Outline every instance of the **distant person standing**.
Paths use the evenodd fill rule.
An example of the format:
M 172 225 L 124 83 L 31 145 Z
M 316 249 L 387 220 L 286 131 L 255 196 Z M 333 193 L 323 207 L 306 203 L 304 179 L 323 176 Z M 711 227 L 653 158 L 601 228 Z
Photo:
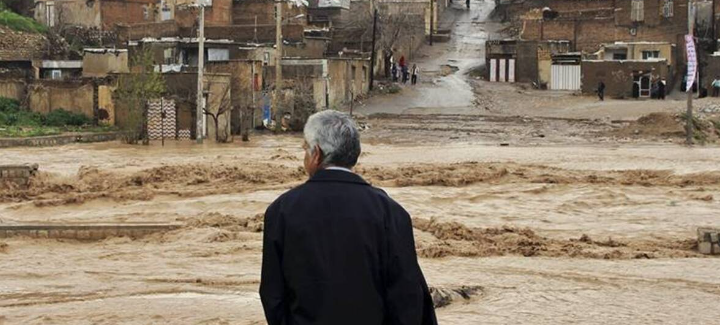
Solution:
M 398 71 L 397 66 L 395 63 L 392 63 L 391 72 L 392 76 L 392 80 L 393 82 L 397 82 L 397 75 Z
M 406 65 L 402 67 L 402 80 L 403 84 L 406 84 L 409 78 L 409 73 L 408 66 Z
M 658 99 L 663 100 L 665 100 L 666 94 L 666 81 L 663 79 L 662 79 L 658 81 Z
M 466 6 L 469 11 L 470 8 L 470 0 L 466 0 Z
M 600 101 L 604 101 L 605 85 L 603 81 L 600 81 L 598 85 L 597 91 L 598 95 Z
M 413 66 L 411 72 L 412 76 L 411 77 L 411 83 L 412 85 L 416 85 L 419 72 L 419 68 L 418 68 L 417 64 L 413 64 Z
M 712 83 L 713 91 L 713 97 L 718 97 L 720 94 L 720 76 L 716 76 L 716 77 Z

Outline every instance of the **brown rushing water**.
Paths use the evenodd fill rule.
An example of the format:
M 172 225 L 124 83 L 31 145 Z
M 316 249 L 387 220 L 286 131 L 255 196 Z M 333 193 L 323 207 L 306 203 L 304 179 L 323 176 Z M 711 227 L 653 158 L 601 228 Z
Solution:
M 581 145 L 501 148 L 477 143 L 445 143 L 406 145 L 385 144 L 367 145 L 358 170 L 404 205 L 416 219 L 416 238 L 425 275 L 432 287 L 480 286 L 481 290 L 469 300 L 455 301 L 437 311 L 442 324 L 572 323 L 603 324 L 610 322 L 642 324 L 708 322 L 720 318 L 720 309 L 707 307 L 720 296 L 719 259 L 698 257 L 692 247 L 695 226 L 719 224 L 720 183 L 716 173 L 720 158 L 720 149 L 649 145 L 625 146 Z M 2 163 L 39 162 L 43 173 L 30 191 L 0 191 L 0 223 L 63 222 L 179 222 L 187 225 L 181 229 L 140 239 L 116 238 L 93 242 L 7 238 L 0 254 L 0 313 L 8 324 L 265 324 L 257 291 L 261 258 L 261 235 L 257 217 L 279 194 L 303 180 L 298 136 L 256 137 L 252 144 L 208 145 L 201 148 L 190 144 L 146 148 L 111 144 L 76 145 L 37 149 L 3 149 L 0 153 Z

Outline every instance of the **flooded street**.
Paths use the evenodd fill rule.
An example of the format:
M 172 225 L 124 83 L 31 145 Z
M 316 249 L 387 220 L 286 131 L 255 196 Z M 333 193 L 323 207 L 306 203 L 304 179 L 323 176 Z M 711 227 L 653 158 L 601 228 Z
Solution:
M 438 310 L 441 324 L 572 323 L 597 324 L 615 322 L 648 324 L 714 320 L 720 315 L 718 310 L 706 306 L 720 295 L 720 280 L 715 274 L 720 261 L 697 254 L 693 247 L 696 226 L 719 224 L 720 149 L 712 147 L 690 149 L 673 145 L 542 145 L 531 147 L 500 147 L 478 137 L 477 142 L 455 143 L 365 144 L 358 171 L 405 206 L 415 219 L 416 243 L 429 284 L 433 287 L 481 286 L 481 291 L 469 300 L 456 301 Z M 258 136 L 248 145 L 239 143 L 199 148 L 189 143 L 147 148 L 113 144 L 81 145 L 36 149 L 4 149 L 0 154 L 4 162 L 40 162 L 42 174 L 35 191 L 22 193 L 1 192 L 0 224 L 140 222 L 181 223 L 183 228 L 132 240 L 124 237 L 93 241 L 16 238 L 3 240 L 0 292 L 0 313 L 9 324 L 135 324 L 139 323 L 228 324 L 264 324 L 258 289 L 261 255 L 261 216 L 266 206 L 284 191 L 303 181 L 299 136 Z M 378 129 L 363 134 L 368 139 L 387 131 Z
M 719 259 L 698 254 L 696 227 L 720 226 L 720 148 L 717 144 L 692 147 L 680 146 L 675 133 L 661 131 L 645 137 L 631 121 L 651 112 L 675 112 L 683 107 L 679 100 L 652 106 L 646 102 L 610 100 L 601 104 L 592 98 L 506 85 L 490 85 L 467 74 L 482 64 L 485 40 L 503 26 L 489 20 L 495 1 L 473 1 L 469 12 L 458 1 L 448 10 L 442 28 L 453 28 L 451 42 L 424 49 L 417 59 L 422 71 L 418 87 L 405 87 L 400 94 L 371 97 L 355 111 L 362 129 L 362 153 L 356 171 L 374 185 L 384 189 L 411 213 L 418 256 L 429 286 L 435 291 L 472 290 L 472 294 L 446 299 L 437 312 L 441 325 L 496 324 L 669 324 L 716 323 L 720 316 Z M 116 143 L 82 144 L 40 148 L 0 149 L 0 164 L 38 163 L 41 168 L 28 189 L 0 188 L 0 225 L 154 223 L 180 225 L 176 229 L 135 238 L 114 236 L 97 240 L 47 239 L 16 237 L 0 239 L 0 324 L 266 324 L 257 288 L 260 280 L 263 216 L 266 207 L 284 192 L 304 182 L 302 135 L 258 133 L 248 143 L 204 144 L 168 141 L 165 145 L 133 146 Z

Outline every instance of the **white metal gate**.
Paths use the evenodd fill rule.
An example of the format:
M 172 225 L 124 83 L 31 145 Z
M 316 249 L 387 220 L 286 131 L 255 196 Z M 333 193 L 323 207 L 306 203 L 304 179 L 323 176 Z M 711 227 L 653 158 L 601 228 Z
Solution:
M 581 90 L 581 65 L 551 65 L 551 90 Z
M 490 59 L 489 61 L 490 65 L 489 70 L 489 81 L 494 82 L 515 82 L 515 59 Z

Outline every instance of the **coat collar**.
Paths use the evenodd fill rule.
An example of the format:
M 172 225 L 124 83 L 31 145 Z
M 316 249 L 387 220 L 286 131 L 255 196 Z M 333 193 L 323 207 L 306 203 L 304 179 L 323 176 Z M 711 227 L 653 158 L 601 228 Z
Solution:
M 337 170 L 330 170 L 324 169 L 316 172 L 314 176 L 309 179 L 308 182 L 337 182 L 354 183 L 364 185 L 369 185 L 364 179 L 357 174 L 345 171 Z

